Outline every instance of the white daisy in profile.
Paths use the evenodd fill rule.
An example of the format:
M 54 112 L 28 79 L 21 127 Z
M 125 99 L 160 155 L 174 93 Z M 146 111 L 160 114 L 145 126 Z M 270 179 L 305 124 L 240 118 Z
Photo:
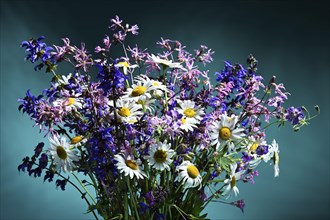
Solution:
M 181 123 L 180 128 L 181 129 L 187 132 L 189 131 L 193 131 L 195 129 L 193 128 L 197 128 L 196 124 L 197 124 L 196 120 L 193 118 L 189 118 L 188 116 L 188 118 L 183 116 L 181 119 Z
M 145 101 L 151 98 L 150 90 L 151 84 L 151 82 L 149 78 L 148 79 L 144 79 L 140 77 L 140 78 L 135 79 L 135 81 L 136 83 L 132 85 L 132 88 L 128 88 L 123 97 L 124 98 L 128 98 L 133 100 L 136 102 L 139 100 Z
M 220 121 L 215 121 L 210 127 L 210 131 L 211 145 L 216 145 L 216 150 L 218 151 L 223 150 L 224 146 L 228 145 L 228 151 L 233 151 L 235 146 L 233 142 L 240 139 L 245 135 L 242 132 L 245 130 L 242 128 L 236 128 L 238 120 L 238 116 L 233 115 L 230 117 L 228 117 L 226 112 L 220 116 Z
M 153 62 L 157 64 L 161 64 L 163 66 L 171 68 L 178 68 L 186 71 L 186 70 L 181 64 L 177 62 L 174 62 L 171 60 L 162 59 L 158 56 L 154 56 L 156 55 L 152 54 L 151 57 L 150 57 Z
M 270 144 L 270 150 L 272 153 L 272 157 L 274 165 L 274 177 L 278 177 L 279 175 L 279 149 L 278 144 L 275 139 L 272 142 L 271 146 Z
M 116 104 L 117 118 L 118 116 L 117 120 L 121 122 L 125 122 L 131 124 L 137 122 L 139 115 L 140 117 L 143 113 L 141 110 L 140 112 L 141 106 L 135 102 L 131 100 L 121 98 L 117 100 Z M 111 100 L 108 104 L 111 106 L 113 106 L 113 102 Z
M 71 147 L 64 136 L 60 138 L 59 137 L 58 135 L 54 135 L 49 137 L 50 145 L 49 151 L 51 156 L 53 159 L 55 164 L 59 170 L 63 170 L 64 172 L 71 171 L 75 168 L 75 166 L 74 161 L 78 161 L 80 159 L 79 158 L 76 151 Z
M 72 97 L 68 97 L 63 99 L 58 99 L 53 102 L 53 105 L 57 107 L 61 107 L 67 111 L 73 111 L 71 110 L 77 111 L 77 110 L 82 108 L 83 106 L 83 100 L 82 98 Z
M 186 118 L 194 119 L 196 121 L 195 125 L 196 124 L 200 122 L 202 118 L 201 116 L 204 115 L 204 108 L 195 105 L 195 102 L 190 100 L 186 100 L 182 101 L 183 100 L 177 100 L 179 107 L 176 107 L 176 110 Z
M 189 161 L 183 161 L 176 169 L 179 173 L 178 178 L 178 182 L 183 181 L 185 189 L 186 188 L 193 188 L 199 186 L 200 186 L 199 189 L 203 186 L 201 185 L 202 181 L 202 178 L 197 167 Z
M 125 61 L 121 62 L 119 62 L 113 66 L 120 68 L 123 68 L 123 72 L 126 76 L 128 73 L 128 72 L 132 73 L 135 68 L 140 67 L 137 64 L 131 65 L 127 62 Z
M 151 143 L 149 155 L 144 158 L 148 159 L 149 165 L 156 169 L 157 170 L 163 171 L 165 169 L 169 171 L 170 170 L 170 166 L 169 165 L 173 162 L 172 157 L 175 153 L 173 149 L 170 149 L 170 144 L 168 144 L 165 142 L 166 143 L 152 144 Z
M 131 180 L 132 178 L 133 180 L 134 176 L 138 179 L 142 179 L 147 176 L 146 175 L 140 168 L 141 161 L 135 161 L 131 156 L 127 156 L 126 158 L 121 154 L 117 154 L 114 156 L 116 161 L 117 161 L 116 166 L 120 173 L 124 173 L 125 176 L 129 176 Z
M 229 178 L 224 181 L 224 182 L 226 185 L 224 188 L 223 195 L 227 195 L 227 198 L 231 197 L 230 196 L 233 191 L 236 197 L 239 193 L 239 190 L 236 185 L 236 183 L 241 177 L 241 175 L 243 175 L 245 171 L 246 170 L 242 170 L 238 172 L 236 172 L 237 167 L 237 163 L 233 163 L 235 164 L 230 164 L 230 171 Z

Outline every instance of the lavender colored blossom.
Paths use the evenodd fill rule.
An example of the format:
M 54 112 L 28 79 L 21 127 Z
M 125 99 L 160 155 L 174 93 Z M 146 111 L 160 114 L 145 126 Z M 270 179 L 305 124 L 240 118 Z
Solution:
M 291 125 L 295 125 L 297 124 L 303 119 L 304 119 L 305 116 L 302 110 L 302 108 L 298 107 L 300 108 L 291 107 L 287 109 L 286 110 L 285 116 L 286 120 L 287 120 L 293 124 Z

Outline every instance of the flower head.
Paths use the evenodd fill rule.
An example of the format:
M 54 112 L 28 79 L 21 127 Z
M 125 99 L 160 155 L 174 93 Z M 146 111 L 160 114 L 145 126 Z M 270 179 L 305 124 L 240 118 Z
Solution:
M 228 117 L 226 111 L 225 113 L 221 115 L 220 121 L 215 121 L 212 125 L 210 131 L 210 136 L 212 141 L 211 145 L 216 145 L 216 148 L 218 151 L 223 149 L 224 146 L 228 145 L 228 150 L 232 150 L 234 149 L 234 145 L 233 141 L 240 139 L 245 135 L 243 133 L 244 129 L 242 128 L 237 128 L 238 116 L 234 116 Z
M 227 199 L 229 196 L 230 198 L 231 192 L 234 192 L 235 196 L 237 196 L 239 192 L 238 187 L 237 189 L 236 183 L 241 177 L 241 175 L 243 175 L 245 171 L 246 170 L 242 170 L 238 172 L 236 172 L 237 167 L 237 163 L 235 163 L 230 165 L 230 171 L 229 178 L 227 178 L 224 182 L 226 185 L 223 192 L 223 195 L 227 195 Z
M 64 136 L 60 138 L 58 135 L 54 135 L 50 137 L 49 138 L 50 143 L 50 147 L 49 151 L 53 159 L 55 164 L 58 168 L 59 170 L 63 170 L 64 172 L 68 171 L 72 171 L 75 167 L 74 161 L 78 161 L 79 159 L 75 150 L 71 148 L 70 144 L 69 144 Z
M 118 154 L 114 156 L 116 161 L 117 161 L 116 166 L 120 173 L 124 173 L 125 176 L 129 176 L 131 180 L 134 176 L 138 179 L 142 179 L 147 176 L 146 175 L 140 168 L 140 166 L 141 162 L 139 161 L 134 160 L 131 156 L 124 157 L 122 154 Z
M 172 157 L 175 153 L 174 154 L 174 150 L 170 149 L 170 144 L 168 144 L 165 142 L 166 143 L 152 144 L 150 147 L 150 153 L 149 151 L 150 156 L 146 156 L 146 159 L 148 159 L 150 165 L 156 169 L 162 171 L 165 169 L 167 170 L 171 170 L 170 169 L 169 163 L 170 164 L 173 162 Z
M 197 167 L 189 161 L 184 161 L 175 169 L 179 172 L 178 181 L 183 181 L 185 188 L 193 188 L 199 186 L 200 186 L 199 189 L 201 188 L 202 178 L 199 171 Z

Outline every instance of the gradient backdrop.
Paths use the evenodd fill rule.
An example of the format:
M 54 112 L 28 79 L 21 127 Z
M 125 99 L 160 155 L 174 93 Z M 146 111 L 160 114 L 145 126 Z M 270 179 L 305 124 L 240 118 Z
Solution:
M 68 186 L 66 191 L 56 190 L 54 184 L 43 183 L 42 179 L 35 179 L 17 171 L 17 166 L 23 157 L 32 154 L 34 145 L 42 140 L 43 135 L 38 133 L 38 128 L 32 128 L 33 122 L 17 111 L 17 97 L 23 97 L 28 88 L 36 95 L 49 85 L 50 76 L 42 72 L 34 72 L 33 65 L 24 61 L 24 50 L 20 48 L 20 42 L 29 38 L 43 35 L 47 37 L 47 44 L 61 44 L 60 38 L 69 37 L 75 45 L 84 40 L 90 52 L 100 42 L 105 33 L 108 33 L 109 19 L 118 14 L 126 22 L 140 25 L 140 35 L 133 39 L 131 45 L 138 44 L 142 47 L 155 48 L 155 43 L 161 37 L 179 40 L 192 50 L 203 43 L 216 51 L 213 64 L 209 66 L 212 73 L 223 68 L 223 60 L 245 63 L 246 58 L 251 52 L 259 61 L 259 73 L 267 79 L 276 74 L 278 82 L 283 82 L 291 94 L 287 107 L 292 105 L 297 106 L 303 104 L 313 112 L 313 105 L 320 104 L 322 114 L 296 134 L 288 127 L 269 130 L 268 139 L 276 138 L 280 146 L 281 155 L 280 178 L 273 179 L 273 167 L 263 164 L 260 168 L 260 176 L 256 178 L 256 184 L 239 184 L 240 193 L 238 198 L 244 198 L 247 204 L 244 216 L 237 208 L 221 204 L 210 204 L 206 211 L 211 219 L 329 219 L 329 24 L 329 1 L 194 1 L 138 1 L 134 2 L 114 1 L 32 1 L 1 0 L 1 160 L 1 219 L 92 219 L 92 215 L 81 214 L 86 210 L 86 205 L 73 188 Z

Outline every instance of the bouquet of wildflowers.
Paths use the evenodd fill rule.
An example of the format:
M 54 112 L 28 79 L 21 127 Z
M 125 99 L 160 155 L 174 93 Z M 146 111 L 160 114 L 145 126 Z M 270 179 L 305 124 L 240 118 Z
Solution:
M 125 45 L 125 39 L 130 35 L 138 35 L 138 26 L 125 24 L 117 17 L 111 21 L 111 35 L 105 35 L 102 44 L 96 47 L 94 56 L 88 52 L 82 42 L 80 46 L 71 45 L 68 38 L 63 38 L 63 45 L 47 46 L 43 37 L 21 42 L 27 53 L 26 59 L 34 63 L 36 71 L 43 69 L 53 75 L 50 87 L 44 90 L 41 96 L 33 96 L 28 89 L 25 97 L 20 100 L 19 110 L 29 115 L 48 139 L 45 150 L 43 141 L 36 146 L 32 157 L 25 157 L 18 169 L 36 177 L 43 177 L 44 181 L 53 182 L 64 191 L 67 183 L 77 189 L 88 206 L 88 210 L 95 218 L 116 219 L 206 219 L 208 214 L 202 214 L 203 209 L 211 202 L 216 201 L 238 207 L 243 211 L 245 205 L 244 200 L 232 199 L 239 194 L 238 183 L 254 182 L 254 176 L 258 176 L 257 166 L 262 162 L 273 164 L 275 177 L 279 175 L 279 149 L 277 141 L 266 139 L 266 128 L 274 124 L 281 126 L 289 122 L 296 132 L 312 118 L 304 107 L 294 107 L 286 108 L 282 105 L 289 95 L 282 83 L 277 83 L 274 76 L 265 84 L 261 75 L 257 75 L 257 61 L 252 55 L 248 56 L 246 66 L 225 62 L 223 69 L 215 73 L 216 80 L 212 84 L 205 66 L 213 61 L 213 51 L 203 44 L 191 54 L 181 42 L 162 38 L 157 44 L 160 52 L 152 55 L 145 49 Z M 58 74 L 59 65 L 65 63 L 72 65 L 72 72 L 64 75 Z M 120 48 L 121 54 L 113 58 L 114 48 Z

